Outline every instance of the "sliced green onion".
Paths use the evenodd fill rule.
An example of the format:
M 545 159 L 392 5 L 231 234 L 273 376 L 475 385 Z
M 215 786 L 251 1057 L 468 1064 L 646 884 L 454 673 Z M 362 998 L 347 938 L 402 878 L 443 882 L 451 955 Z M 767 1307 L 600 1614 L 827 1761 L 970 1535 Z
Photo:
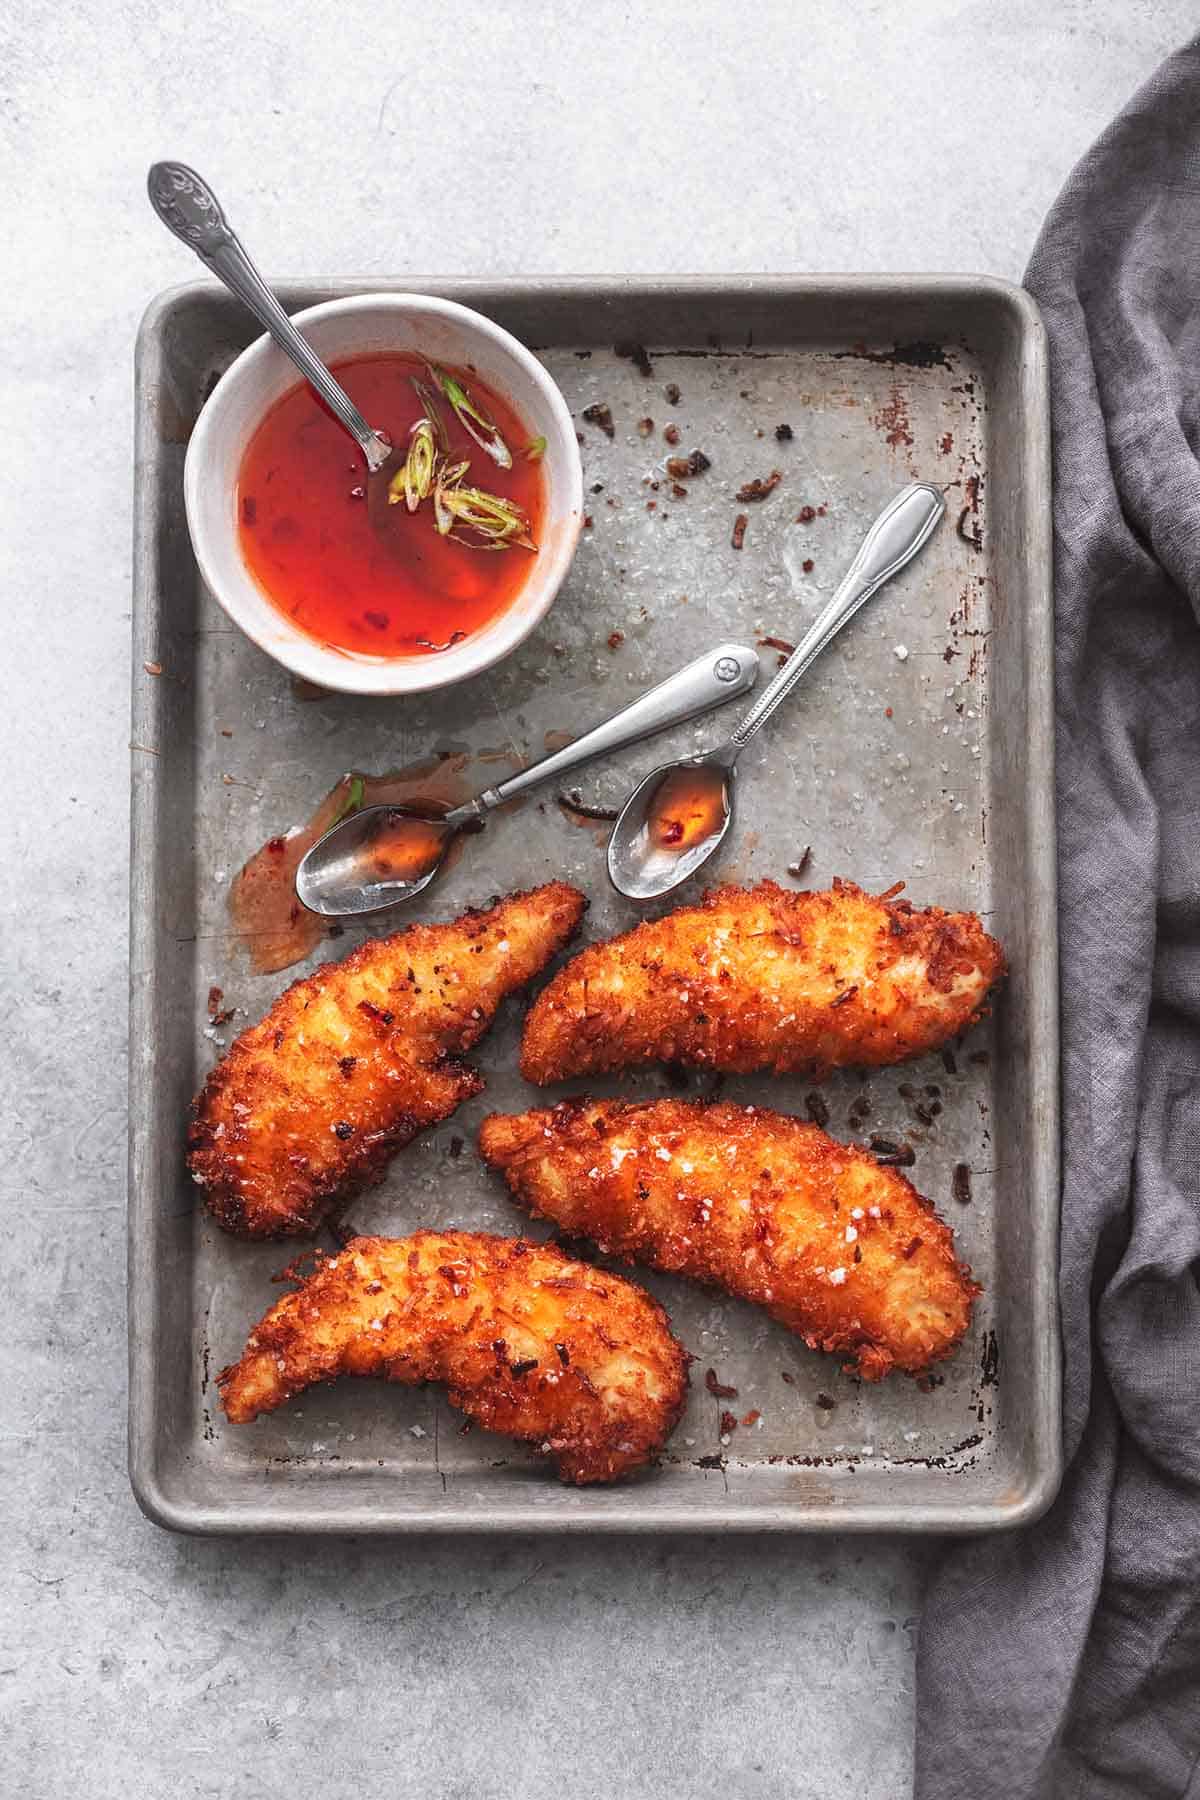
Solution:
M 469 468 L 469 461 L 451 464 L 443 460 L 438 469 L 433 489 L 434 523 L 439 534 L 445 536 L 451 532 L 454 521 L 453 515 L 447 504 L 447 496 L 455 491 Z
M 477 488 L 454 485 L 440 490 L 441 507 L 451 524 L 438 529 L 471 548 L 491 550 L 505 549 L 513 545 L 535 550 L 528 517 L 518 504 Z
M 329 829 L 362 806 L 365 794 L 365 785 L 363 777 L 355 775 L 351 779 L 347 795 L 330 823 Z
M 533 438 L 525 447 L 523 454 L 527 461 L 534 462 L 541 460 L 545 453 L 547 446 L 547 438 L 542 435 Z
M 404 481 L 405 499 L 408 510 L 414 512 L 422 499 L 426 499 L 432 490 L 437 454 L 435 432 L 431 421 L 424 417 L 413 427 L 408 455 L 404 467 Z
M 474 404 L 465 388 L 451 375 L 438 365 L 429 365 L 431 374 L 469 436 L 503 469 L 512 468 L 512 455 L 498 429 Z
M 389 483 L 389 504 L 397 504 L 403 499 L 409 512 L 415 512 L 418 506 L 432 491 L 437 454 L 435 429 L 429 418 L 420 418 L 411 429 L 408 456 Z
M 439 451 L 445 455 L 449 447 L 446 427 L 436 400 L 434 393 L 429 386 L 418 378 L 412 376 L 411 382 L 422 408 L 423 415 L 432 426 Z

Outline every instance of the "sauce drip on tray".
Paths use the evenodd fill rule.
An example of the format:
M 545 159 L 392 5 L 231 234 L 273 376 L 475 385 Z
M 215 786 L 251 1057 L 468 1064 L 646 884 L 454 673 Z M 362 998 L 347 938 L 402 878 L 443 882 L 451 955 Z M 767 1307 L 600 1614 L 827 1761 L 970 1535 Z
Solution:
M 295 871 L 307 850 L 350 808 L 390 803 L 430 817 L 445 812 L 469 796 L 468 754 L 455 753 L 434 757 L 383 777 L 348 773 L 324 797 L 306 824 L 272 838 L 248 860 L 232 882 L 229 904 L 233 928 L 245 944 L 251 966 L 256 973 L 276 972 L 306 958 L 325 938 L 342 935 L 340 928 L 303 908 L 294 891 Z M 401 929 L 406 921 L 398 913 L 393 929 Z M 456 853 L 453 840 L 447 857 Z

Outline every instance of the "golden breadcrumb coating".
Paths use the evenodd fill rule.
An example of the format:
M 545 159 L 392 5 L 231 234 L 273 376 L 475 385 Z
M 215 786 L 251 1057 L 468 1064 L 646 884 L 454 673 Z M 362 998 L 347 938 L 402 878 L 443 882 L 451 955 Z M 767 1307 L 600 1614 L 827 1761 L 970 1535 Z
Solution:
M 228 1230 L 255 1238 L 311 1233 L 325 1216 L 383 1174 L 389 1159 L 423 1129 L 444 1119 L 485 1085 L 476 1072 L 456 1059 L 482 1037 L 502 1000 L 536 975 L 576 932 L 587 902 L 576 888 L 555 881 L 440 925 L 415 925 L 392 936 L 366 942 L 343 960 L 323 965 L 285 991 L 260 1022 L 241 1034 L 209 1076 L 193 1107 L 188 1163 L 216 1219 Z
M 556 1246 L 465 1231 L 421 1231 L 405 1238 L 357 1237 L 335 1256 L 323 1257 L 298 1290 L 278 1300 L 251 1334 L 241 1360 L 217 1376 L 224 1409 L 232 1423 L 245 1423 L 278 1407 L 310 1384 L 345 1374 L 374 1375 L 409 1384 L 433 1380 L 447 1382 L 450 1402 L 485 1429 L 525 1440 L 555 1460 L 562 1480 L 579 1484 L 616 1480 L 659 1454 L 684 1407 L 689 1359 L 673 1336 L 664 1309 L 635 1283 L 572 1259 Z
M 842 1146 L 814 1125 L 765 1109 L 721 1102 L 582 1100 L 516 1115 L 491 1115 L 482 1126 L 479 1145 L 485 1160 L 502 1171 L 519 1203 L 568 1231 L 659 1269 L 708 1281 L 761 1306 L 815 1349 L 849 1354 L 847 1367 L 874 1381 L 896 1368 L 916 1375 L 952 1350 L 968 1328 L 976 1285 L 955 1255 L 951 1231 L 905 1177 L 859 1148 Z
M 537 1084 L 661 1060 L 731 1071 L 808 1072 L 817 1076 L 843 1065 L 888 1065 L 939 1047 L 977 1020 L 991 988 L 1005 971 L 1002 951 L 973 914 L 914 908 L 906 902 L 873 897 L 849 882 L 837 881 L 829 892 L 789 892 L 766 880 L 751 890 L 727 886 L 706 895 L 702 902 L 580 951 L 545 988 L 527 1014 L 520 1071 Z

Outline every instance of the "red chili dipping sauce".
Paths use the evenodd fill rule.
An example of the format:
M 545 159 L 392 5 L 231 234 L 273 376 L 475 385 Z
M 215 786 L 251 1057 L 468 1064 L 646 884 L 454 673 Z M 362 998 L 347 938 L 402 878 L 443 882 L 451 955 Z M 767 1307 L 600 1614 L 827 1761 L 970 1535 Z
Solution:
M 542 452 L 504 398 L 467 369 L 437 369 L 411 354 L 372 354 L 334 363 L 334 371 L 369 423 L 403 453 L 411 447 L 413 426 L 435 409 L 437 442 L 430 488 L 412 511 L 403 497 L 387 508 L 367 508 L 365 463 L 345 431 L 305 382 L 276 401 L 253 435 L 241 461 L 237 489 L 240 546 L 247 566 L 272 603 L 315 640 L 353 654 L 387 658 L 427 655 L 473 635 L 513 603 L 534 567 L 544 509 Z M 436 505 L 436 478 L 449 474 L 450 502 L 469 500 L 472 489 L 521 509 L 523 543 L 502 535 L 506 514 L 485 511 L 481 529 L 461 508 L 447 524 L 447 507 Z M 482 437 L 505 445 L 512 465 L 503 468 L 463 424 L 463 397 Z

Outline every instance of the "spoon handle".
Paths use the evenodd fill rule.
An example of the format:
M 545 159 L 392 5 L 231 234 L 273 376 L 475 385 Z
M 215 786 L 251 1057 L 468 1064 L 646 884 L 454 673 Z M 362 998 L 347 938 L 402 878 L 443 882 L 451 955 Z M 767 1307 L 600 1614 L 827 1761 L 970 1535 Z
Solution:
M 552 778 L 592 760 L 640 742 L 751 690 L 758 675 L 759 657 L 753 648 L 733 643 L 720 644 L 662 682 L 597 727 L 482 794 L 448 817 L 447 823 L 458 823 L 457 811 L 466 816 L 477 816 Z
M 922 548 L 946 512 L 943 492 L 933 484 L 913 483 L 901 490 L 888 504 L 870 528 L 849 570 L 819 617 L 732 734 L 729 745 L 737 750 L 743 748 L 794 688 L 814 660 L 855 613 L 892 576 L 904 567 Z
M 299 333 L 249 257 L 210 188 L 196 172 L 179 162 L 156 162 L 148 172 L 149 199 L 159 218 L 250 310 L 297 367 L 361 447 L 372 472 L 382 466 L 391 448 L 372 428 L 335 378 Z

